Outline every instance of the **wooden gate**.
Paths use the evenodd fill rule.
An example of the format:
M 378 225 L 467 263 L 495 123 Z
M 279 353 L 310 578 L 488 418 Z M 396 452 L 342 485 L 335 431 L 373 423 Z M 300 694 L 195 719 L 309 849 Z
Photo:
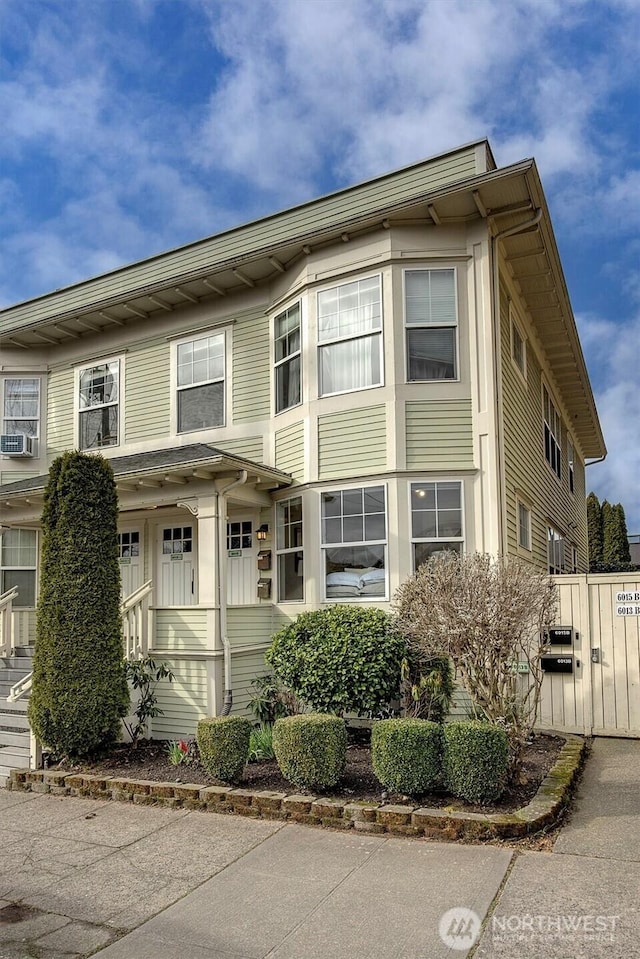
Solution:
M 550 654 L 573 659 L 573 671 L 569 673 L 546 673 L 543 684 L 538 726 L 545 728 L 604 736 L 623 736 L 640 738 L 640 578 L 637 574 L 596 574 L 555 577 L 559 595 L 558 625 L 572 627 L 573 635 L 565 644 L 551 647 Z

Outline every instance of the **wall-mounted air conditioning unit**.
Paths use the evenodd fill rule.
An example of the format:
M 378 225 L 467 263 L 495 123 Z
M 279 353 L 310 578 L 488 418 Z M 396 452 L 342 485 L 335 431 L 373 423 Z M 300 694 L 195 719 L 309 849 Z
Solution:
M 0 454 L 12 457 L 32 457 L 34 454 L 34 438 L 20 433 L 15 434 L 0 434 Z

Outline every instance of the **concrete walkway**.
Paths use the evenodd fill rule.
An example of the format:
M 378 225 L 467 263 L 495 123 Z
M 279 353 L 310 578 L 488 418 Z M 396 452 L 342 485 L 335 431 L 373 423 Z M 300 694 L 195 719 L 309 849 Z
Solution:
M 438 959 L 442 957 L 596 959 L 640 956 L 640 741 L 597 740 L 587 766 L 572 819 L 562 831 L 553 853 L 518 852 L 493 846 L 471 846 L 328 831 L 303 826 L 125 804 L 0 791 L 0 959 L 79 959 L 97 950 L 101 959 L 379 959 Z

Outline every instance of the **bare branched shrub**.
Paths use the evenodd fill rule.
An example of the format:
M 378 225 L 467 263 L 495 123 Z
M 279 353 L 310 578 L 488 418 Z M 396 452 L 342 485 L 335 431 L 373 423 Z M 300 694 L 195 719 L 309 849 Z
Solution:
M 557 604 L 556 589 L 549 577 L 515 560 L 501 561 L 479 553 L 464 556 L 448 553 L 425 564 L 396 591 L 394 606 L 400 629 L 422 654 L 450 656 L 461 684 L 470 696 L 476 708 L 488 720 L 504 727 L 510 739 L 513 769 L 517 764 L 521 748 L 533 728 L 539 701 L 543 675 L 540 660 L 546 648 L 541 638 L 555 619 Z M 527 663 L 528 673 L 519 673 L 517 663 Z

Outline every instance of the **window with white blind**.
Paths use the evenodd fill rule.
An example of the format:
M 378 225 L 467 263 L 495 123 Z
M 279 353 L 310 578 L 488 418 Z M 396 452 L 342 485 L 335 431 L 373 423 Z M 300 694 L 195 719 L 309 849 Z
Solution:
M 430 269 L 426 270 L 406 270 L 404 276 L 406 338 L 407 346 L 407 381 L 425 381 L 457 378 L 457 316 L 456 275 L 454 269 Z
M 119 445 L 120 371 L 120 361 L 116 359 L 79 370 L 78 389 L 79 445 L 80 450 L 95 449 Z
M 318 293 L 319 394 L 323 396 L 378 386 L 383 384 L 382 344 L 382 314 L 381 277 L 378 275 L 329 288 Z
M 22 434 L 35 438 L 39 437 L 40 405 L 40 379 L 31 377 L 20 378 L 8 377 L 3 380 L 2 393 L 2 422 L 0 426 L 0 433 L 13 435 Z
M 15 528 L 4 530 L 1 536 L 0 565 L 1 569 L 0 578 L 0 594 L 5 592 L 14 587 L 18 587 L 18 596 L 13 602 L 14 607 L 35 607 L 36 601 L 37 532 L 33 530 Z
M 277 414 L 301 403 L 301 327 L 300 304 L 297 303 L 275 317 L 274 326 L 275 356 L 275 410 Z
M 561 463 L 561 421 L 560 416 L 545 386 L 543 386 L 544 444 L 546 460 L 559 480 L 562 474 Z
M 190 432 L 224 425 L 225 413 L 225 333 L 221 332 L 179 342 L 176 347 L 177 417 L 177 432 Z

